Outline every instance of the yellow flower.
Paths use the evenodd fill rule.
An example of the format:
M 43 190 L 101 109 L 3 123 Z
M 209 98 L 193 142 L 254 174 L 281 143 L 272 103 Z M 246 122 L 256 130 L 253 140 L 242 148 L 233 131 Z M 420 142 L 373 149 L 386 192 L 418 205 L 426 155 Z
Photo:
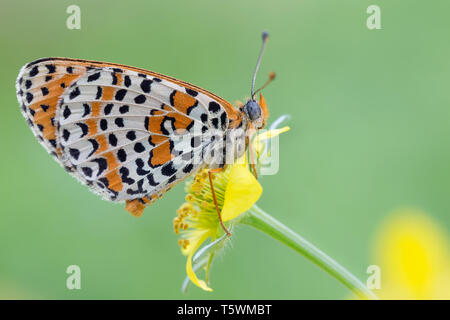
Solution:
M 253 142 L 253 146 L 257 153 L 258 153 L 259 156 L 263 150 L 265 146 L 266 141 L 279 135 L 290 130 L 290 127 L 287 126 L 282 128 L 278 129 L 269 130 L 257 135 Z
M 186 272 L 191 282 L 206 291 L 213 291 L 207 284 L 207 281 L 212 260 L 217 251 L 225 246 L 229 237 L 224 236 L 224 231 L 220 224 L 217 211 L 214 203 L 208 175 L 208 169 L 204 169 L 196 174 L 194 178 L 186 183 L 186 201 L 178 210 L 173 222 L 175 234 L 179 236 L 178 242 L 181 248 L 182 253 L 187 256 Z M 251 208 L 261 196 L 263 190 L 261 185 L 250 171 L 247 161 L 244 159 L 226 167 L 224 170 L 213 175 L 213 182 L 215 194 L 222 219 L 228 229 L 232 229 L 234 224 L 238 221 L 237 217 Z M 206 281 L 198 278 L 195 271 L 201 267 L 206 270 Z M 207 251 L 198 250 L 207 239 L 211 239 L 211 246 Z M 265 139 L 275 136 L 289 129 L 275 131 Z M 202 259 L 198 256 L 201 251 L 201 255 L 207 255 L 207 258 Z
M 244 212 L 250 209 L 253 204 L 258 200 L 262 193 L 262 187 L 250 171 L 246 165 L 235 164 L 237 165 L 232 166 L 228 176 L 228 180 L 229 182 L 226 189 L 221 213 L 222 220 L 225 222 L 235 218 Z
M 377 233 L 375 243 L 375 259 L 381 270 L 381 290 L 377 292 L 380 298 L 385 299 L 450 299 L 450 269 L 449 244 L 446 232 L 423 212 L 417 209 L 402 209 L 394 212 L 386 221 Z
M 213 200 L 208 175 L 208 169 L 200 171 L 193 180 L 187 183 L 186 191 L 187 191 L 186 201 L 177 211 L 177 216 L 174 220 L 174 231 L 179 237 L 178 243 L 181 247 L 183 254 L 187 256 L 187 260 L 186 271 L 188 276 L 194 284 L 206 291 L 212 291 L 203 280 L 199 280 L 193 269 L 192 260 L 195 253 L 200 246 L 209 238 L 213 241 L 223 235 L 224 231 L 221 227 Z M 222 172 L 215 173 L 213 181 L 215 193 L 219 208 L 224 222 L 228 222 L 249 209 L 259 198 L 262 192 L 262 187 L 245 165 L 236 164 L 229 167 Z

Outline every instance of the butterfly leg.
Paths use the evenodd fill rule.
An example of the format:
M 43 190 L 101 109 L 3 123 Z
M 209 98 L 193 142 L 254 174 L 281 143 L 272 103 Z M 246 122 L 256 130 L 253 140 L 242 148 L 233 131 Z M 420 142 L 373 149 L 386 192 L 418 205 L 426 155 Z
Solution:
M 249 151 L 250 159 L 250 164 L 254 175 L 257 180 L 258 178 L 258 176 L 255 165 L 254 152 L 252 145 L 248 136 L 246 138 Z
M 223 170 L 223 168 L 218 168 L 216 169 L 212 169 L 208 171 L 209 180 L 213 199 L 221 226 L 228 236 L 232 236 L 231 235 L 230 231 L 226 228 L 223 222 L 220 211 L 218 205 L 215 193 L 213 182 L 213 173 L 215 173 L 219 172 Z

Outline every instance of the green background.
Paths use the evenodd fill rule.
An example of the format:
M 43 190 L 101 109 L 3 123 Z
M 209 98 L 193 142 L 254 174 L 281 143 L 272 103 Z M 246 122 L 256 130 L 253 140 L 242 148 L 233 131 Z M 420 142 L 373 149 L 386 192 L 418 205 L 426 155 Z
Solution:
M 450 224 L 450 111 L 449 78 L 450 72 L 449 1 L 365 1 L 306 0 L 298 1 L 18 1 L 2 1 L 0 16 L 0 153 L 0 298 L 89 298 L 164 299 L 168 298 L 281 299 L 348 298 L 349 291 L 307 260 L 257 231 L 244 227 L 234 232 L 232 246 L 216 261 L 212 271 L 213 294 L 191 287 L 186 296 L 179 291 L 185 275 L 185 258 L 180 253 L 172 227 L 172 219 L 184 196 L 183 186 L 179 185 L 148 209 L 141 218 L 135 219 L 125 212 L 123 206 L 103 201 L 67 174 L 36 141 L 21 115 L 15 95 L 15 79 L 22 65 L 40 57 L 59 56 L 116 62 L 149 69 L 188 81 L 212 91 L 232 102 L 248 97 L 251 77 L 260 43 L 260 32 L 267 28 L 271 35 L 258 80 L 261 84 L 269 71 L 277 71 L 277 80 L 264 91 L 271 113 L 270 121 L 283 114 L 291 114 L 291 131 L 281 137 L 280 169 L 277 175 L 262 177 L 264 192 L 258 205 L 317 245 L 362 279 L 366 278 L 366 267 L 377 262 L 370 259 L 374 231 L 391 210 L 403 206 L 421 207 L 448 231 Z M 67 265 L 78 264 L 82 271 L 82 289 L 70 291 L 65 286 Z M 81 30 L 66 29 L 66 7 L 75 3 L 81 7 Z M 381 6 L 382 30 L 368 30 L 366 9 L 371 3 Z

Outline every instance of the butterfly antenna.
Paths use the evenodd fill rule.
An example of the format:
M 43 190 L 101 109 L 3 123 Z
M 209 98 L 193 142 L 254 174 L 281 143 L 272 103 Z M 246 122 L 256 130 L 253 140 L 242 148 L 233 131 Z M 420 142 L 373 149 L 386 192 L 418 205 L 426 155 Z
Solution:
M 253 74 L 251 92 L 251 98 L 254 99 L 255 92 L 254 89 L 256 77 L 257 72 L 259 68 L 263 54 L 267 41 L 269 35 L 268 32 L 264 31 L 262 34 L 262 45 L 259 54 L 256 66 Z
M 254 92 L 255 95 L 266 87 L 274 80 L 276 76 L 275 71 L 274 73 L 273 71 L 269 73 L 269 76 L 267 81 L 258 89 Z

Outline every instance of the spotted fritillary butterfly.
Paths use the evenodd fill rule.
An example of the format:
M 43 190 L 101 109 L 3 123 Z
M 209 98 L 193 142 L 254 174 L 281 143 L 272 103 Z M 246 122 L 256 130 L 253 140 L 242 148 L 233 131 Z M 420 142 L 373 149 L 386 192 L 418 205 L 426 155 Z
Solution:
M 225 166 L 225 154 L 230 153 L 236 158 L 245 152 L 246 141 L 240 136 L 240 142 L 227 149 L 223 141 L 229 134 L 241 130 L 245 133 L 252 127 L 257 129 L 263 127 L 267 113 L 262 95 L 258 104 L 253 97 L 244 105 L 238 108 L 214 94 L 189 83 L 154 72 L 119 64 L 64 58 L 44 58 L 29 63 L 22 68 L 16 82 L 17 97 L 24 115 L 33 133 L 47 151 L 72 175 L 107 200 L 126 202 L 126 209 L 135 215 L 140 215 L 145 207 L 183 179 L 203 168 L 216 168 Z

